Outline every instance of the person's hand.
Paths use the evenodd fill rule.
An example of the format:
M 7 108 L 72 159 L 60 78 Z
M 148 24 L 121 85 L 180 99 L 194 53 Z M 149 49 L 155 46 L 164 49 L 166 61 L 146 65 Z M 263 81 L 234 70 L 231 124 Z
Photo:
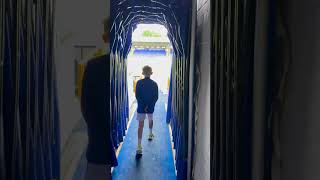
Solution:
M 146 106 L 144 110 L 145 110 L 146 113 L 148 110 L 148 106 Z

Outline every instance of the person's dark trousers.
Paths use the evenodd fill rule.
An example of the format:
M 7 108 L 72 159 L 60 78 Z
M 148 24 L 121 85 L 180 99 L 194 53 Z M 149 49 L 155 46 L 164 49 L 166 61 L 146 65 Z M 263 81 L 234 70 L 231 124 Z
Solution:
M 85 180 L 112 180 L 111 170 L 111 166 L 110 165 L 96 164 L 91 163 L 87 163 L 87 168 Z

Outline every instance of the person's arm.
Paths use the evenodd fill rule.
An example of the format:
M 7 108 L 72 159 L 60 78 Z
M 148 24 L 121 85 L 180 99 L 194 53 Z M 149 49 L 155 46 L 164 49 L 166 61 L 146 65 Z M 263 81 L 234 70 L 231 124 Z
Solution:
M 89 73 L 90 69 L 89 71 L 90 66 L 88 63 L 85 69 L 82 81 L 81 94 L 81 111 L 84 117 L 86 116 L 86 106 L 88 93 L 89 83 Z

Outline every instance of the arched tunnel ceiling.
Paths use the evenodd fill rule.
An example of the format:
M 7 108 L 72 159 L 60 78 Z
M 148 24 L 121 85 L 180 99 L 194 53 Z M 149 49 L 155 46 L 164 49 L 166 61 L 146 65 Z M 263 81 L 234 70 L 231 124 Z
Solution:
M 185 58 L 188 46 L 189 38 L 189 20 L 191 17 L 191 0 L 111 0 L 111 22 L 113 22 L 111 28 L 111 53 L 118 54 L 126 58 L 131 46 L 131 36 L 138 24 L 160 24 L 166 27 L 168 31 L 168 36 L 172 44 L 175 54 L 177 58 Z
M 128 104 L 126 100 L 127 95 L 126 70 L 127 68 L 126 59 L 131 47 L 131 42 L 132 34 L 138 24 L 160 24 L 167 28 L 168 32 L 168 37 L 170 40 L 174 51 L 171 71 L 170 84 L 170 88 L 168 96 L 168 109 L 166 118 L 167 123 L 171 123 L 173 131 L 173 139 L 177 153 L 176 160 L 177 180 L 186 179 L 187 175 L 188 143 L 188 130 L 189 78 L 190 62 L 188 56 L 189 56 L 191 28 L 192 6 L 192 0 L 111 0 L 111 12 L 110 16 L 111 22 L 110 53 L 111 97 L 112 117 L 115 119 L 113 125 L 120 128 L 113 132 L 113 138 L 117 145 L 122 140 L 123 132 L 120 124 L 126 124 L 126 120 L 123 115 L 124 110 L 128 111 Z

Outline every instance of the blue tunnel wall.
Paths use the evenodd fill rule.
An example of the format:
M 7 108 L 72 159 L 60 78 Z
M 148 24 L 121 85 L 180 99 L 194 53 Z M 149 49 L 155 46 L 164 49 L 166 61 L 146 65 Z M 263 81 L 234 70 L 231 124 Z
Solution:
M 167 123 L 171 123 L 174 145 L 176 152 L 176 159 L 177 179 L 187 179 L 188 137 L 188 107 L 189 101 L 188 96 L 189 92 L 189 57 L 191 25 L 192 0 L 178 0 L 174 1 L 164 0 L 111 0 L 111 40 L 110 44 L 111 50 L 110 54 L 111 60 L 111 84 L 112 88 L 111 92 L 112 122 L 112 137 L 116 148 L 123 139 L 128 121 L 128 96 L 126 80 L 126 59 L 131 47 L 131 36 L 137 25 L 141 23 L 146 24 L 159 24 L 165 26 L 168 31 L 168 36 L 173 47 L 173 61 L 171 75 L 170 88 L 168 102 Z
M 54 0 L 43 1 L 37 0 L 33 1 L 13 0 L 2 0 L 0 3 L 0 110 L 0 179 L 31 180 L 41 180 L 60 179 L 59 134 L 59 125 L 57 101 L 53 44 L 54 4 Z

